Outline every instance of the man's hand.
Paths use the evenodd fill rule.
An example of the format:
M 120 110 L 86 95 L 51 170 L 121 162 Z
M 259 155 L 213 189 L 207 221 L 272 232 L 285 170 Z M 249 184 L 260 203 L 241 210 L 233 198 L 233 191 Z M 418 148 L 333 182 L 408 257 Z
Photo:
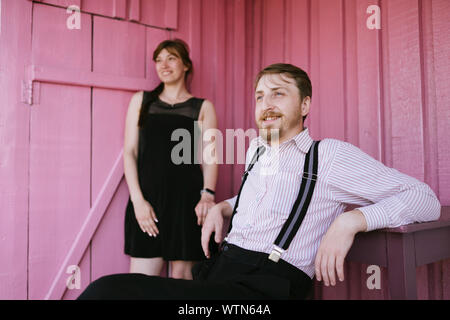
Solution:
M 200 201 L 198 203 L 195 208 L 195 210 L 197 217 L 197 223 L 199 226 L 203 224 L 205 220 L 209 210 L 211 208 L 215 205 L 214 198 L 215 197 L 211 195 L 205 192 L 204 192 L 201 197 Z
M 323 280 L 327 287 L 330 283 L 334 286 L 336 283 L 336 272 L 340 281 L 344 281 L 344 272 L 343 270 L 344 260 L 353 242 L 356 233 L 367 230 L 367 224 L 362 212 L 358 210 L 354 210 L 343 213 L 335 219 L 322 239 L 321 243 L 318 250 L 315 261 L 315 267 L 316 279 L 319 281 Z
M 202 228 L 201 243 L 204 253 L 207 258 L 210 258 L 209 245 L 210 238 L 212 233 L 215 232 L 215 242 L 219 244 L 222 240 L 223 216 L 222 212 L 223 202 L 222 202 L 210 208 L 207 215 Z

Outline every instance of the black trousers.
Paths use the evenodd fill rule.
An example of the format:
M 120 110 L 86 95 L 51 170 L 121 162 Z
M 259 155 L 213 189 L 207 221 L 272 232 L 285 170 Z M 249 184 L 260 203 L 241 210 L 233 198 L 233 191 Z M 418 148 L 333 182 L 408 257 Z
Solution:
M 118 299 L 122 300 L 131 299 L 174 300 L 238 300 L 243 299 L 248 300 L 259 299 L 305 299 L 311 289 L 312 281 L 310 277 L 295 267 L 282 260 L 277 263 L 273 262 L 267 258 L 267 254 L 246 250 L 230 244 L 225 244 L 222 251 L 211 268 L 206 280 L 189 280 L 165 278 L 140 274 L 116 274 L 103 277 L 91 283 L 79 297 L 78 300 L 95 299 Z

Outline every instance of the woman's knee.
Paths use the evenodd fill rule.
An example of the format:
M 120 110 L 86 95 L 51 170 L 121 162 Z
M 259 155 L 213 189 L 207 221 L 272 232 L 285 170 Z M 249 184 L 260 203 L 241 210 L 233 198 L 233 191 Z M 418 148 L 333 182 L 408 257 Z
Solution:
M 179 279 L 192 280 L 192 273 L 191 271 L 194 263 L 189 261 L 172 261 L 171 266 L 171 277 L 175 279 Z

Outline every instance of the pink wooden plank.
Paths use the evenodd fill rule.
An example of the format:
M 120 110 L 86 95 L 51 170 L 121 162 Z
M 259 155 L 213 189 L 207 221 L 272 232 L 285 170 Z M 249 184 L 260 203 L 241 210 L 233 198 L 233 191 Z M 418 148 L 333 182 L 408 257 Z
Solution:
M 208 99 L 213 102 L 216 110 L 218 125 L 218 129 L 225 134 L 225 126 L 228 118 L 233 116 L 232 111 L 233 106 L 229 101 L 226 92 L 228 85 L 224 76 L 227 70 L 226 57 L 228 57 L 227 51 L 229 47 L 227 43 L 227 33 L 225 30 L 227 25 L 232 25 L 233 21 L 226 21 L 225 16 L 232 18 L 232 15 L 225 15 L 226 10 L 232 11 L 234 7 L 234 1 L 227 6 L 224 2 L 215 0 L 213 1 L 197 1 L 192 5 L 191 13 L 195 19 L 200 19 L 201 23 L 192 30 L 191 34 L 198 33 L 202 38 L 191 36 L 194 45 L 196 44 L 197 48 L 192 54 L 196 60 L 195 65 L 196 70 L 192 84 L 192 89 L 200 96 Z M 230 176 L 232 167 L 224 165 L 219 167 L 219 175 L 216 190 L 217 199 L 223 199 L 231 196 L 230 190 L 231 182 Z M 220 150 L 219 155 L 223 160 L 226 155 L 224 150 Z M 184 20 L 180 19 L 180 23 L 179 30 L 182 31 Z M 199 16 L 195 14 L 196 7 L 201 9 Z M 228 128 L 234 126 L 230 122 Z M 209 26 L 207 29 L 201 26 Z M 232 34 L 231 29 L 229 34 Z
M 244 11 L 245 9 L 245 34 L 245 46 L 247 47 L 245 51 L 245 99 L 243 103 L 248 107 L 244 108 L 244 111 L 246 122 L 245 128 L 252 128 L 257 129 L 255 120 L 254 87 L 254 83 L 256 75 L 259 70 L 255 70 L 255 66 L 259 66 L 260 62 L 259 55 L 255 55 L 257 48 L 257 38 L 258 33 L 255 29 L 258 27 L 261 10 L 258 11 L 257 5 L 253 2 L 245 2 Z M 247 26 L 252 26 L 251 28 Z
M 103 217 L 101 222 L 92 239 L 92 281 L 93 281 L 104 275 L 119 273 L 125 273 L 129 272 L 129 257 L 124 254 L 124 219 L 125 211 L 129 195 L 127 185 L 125 179 L 122 179 L 120 184 L 109 205 L 106 212 Z
M 94 89 L 92 93 L 92 162 L 91 199 L 97 199 L 104 183 L 107 179 L 111 169 L 114 165 L 116 159 L 116 155 L 120 153 L 123 147 L 124 121 L 128 104 L 132 94 L 133 93 L 114 90 Z M 124 211 L 119 212 L 120 222 L 114 223 L 110 226 L 105 223 L 109 218 L 111 210 L 112 203 L 108 208 L 109 211 L 105 213 L 99 228 L 96 232 L 98 238 L 104 238 L 109 245 L 100 247 L 97 241 L 92 240 L 91 251 L 91 255 L 92 259 L 90 268 L 92 277 L 91 281 L 96 279 L 96 272 L 93 270 L 103 270 L 109 266 L 115 267 L 115 273 L 128 271 L 120 268 L 120 264 L 117 258 L 123 250 L 123 244 L 117 248 L 110 242 L 117 241 L 124 239 L 117 236 L 123 231 L 123 219 Z M 112 202 L 127 205 L 124 196 L 120 197 L 115 194 Z M 71 295 L 66 294 L 65 298 L 70 299 L 76 298 L 81 293 L 72 289 Z M 106 257 L 111 255 L 116 256 L 116 261 L 108 261 Z M 81 289 L 85 288 L 90 282 L 86 282 Z M 83 258 L 81 264 L 88 259 Z M 87 274 L 83 279 L 88 278 Z
M 105 16 L 126 19 L 126 0 L 83 0 L 81 10 L 84 12 L 92 13 Z
M 190 50 L 190 56 L 195 68 L 196 65 L 200 69 L 205 68 L 202 66 L 203 60 L 201 59 L 202 47 L 202 35 L 203 23 L 193 23 L 193 21 L 202 21 L 202 0 L 194 0 L 189 2 L 190 19 L 189 32 L 189 39 L 180 38 L 188 43 Z M 203 83 L 204 81 L 203 77 L 195 76 L 187 83 L 189 89 L 195 94 L 197 90 L 203 87 Z
M 412 3 L 408 1 L 398 1 L 394 2 L 385 1 L 381 3 L 382 13 L 382 28 L 385 32 L 383 38 L 383 70 L 384 104 L 383 117 L 385 129 L 385 163 L 424 181 L 424 152 L 423 111 L 425 107 L 424 102 L 424 84 L 422 80 L 422 63 L 420 37 L 420 14 L 418 3 Z M 419 299 L 429 299 L 429 280 L 428 267 L 419 267 L 417 271 L 418 280 L 417 285 L 417 294 Z
M 178 29 L 174 31 L 170 31 L 170 35 L 169 38 L 180 38 L 188 44 L 190 51 L 190 56 L 194 66 L 194 76 L 191 82 L 188 82 L 188 89 L 195 93 L 202 93 L 197 90 L 201 90 L 202 86 L 202 77 L 199 75 L 202 69 L 201 65 L 200 56 L 202 51 L 201 42 L 201 33 L 203 28 L 202 19 L 202 0 L 193 0 L 189 1 L 180 1 L 179 11 L 184 13 L 180 16 Z M 152 54 L 153 51 L 148 53 L 148 54 Z M 198 23 L 193 23 L 194 20 Z
M 311 8 L 311 4 L 310 0 L 286 0 L 285 12 L 286 18 L 286 36 L 285 46 L 286 48 L 285 61 L 301 68 L 307 72 L 311 76 Z M 313 117 L 309 115 L 304 124 L 309 127 Z M 313 85 L 313 101 L 316 102 L 315 89 Z
M 218 76 L 217 73 L 208 72 L 208 70 L 222 70 L 219 61 L 225 64 L 225 55 L 220 50 L 227 50 L 226 34 L 224 29 L 227 24 L 224 14 L 225 10 L 233 10 L 233 3 L 229 2 L 230 6 L 226 6 L 219 1 L 196 1 L 193 5 L 191 10 L 192 18 L 202 21 L 192 31 L 190 36 L 192 44 L 192 54 L 195 61 L 196 72 L 192 84 L 192 88 L 199 92 L 199 94 L 206 97 L 216 103 L 225 103 L 224 101 L 218 102 L 216 97 L 219 92 L 223 92 L 225 85 L 220 87 L 216 86 Z M 209 25 L 210 27 L 203 30 L 202 25 Z M 199 15 L 195 14 L 196 9 L 201 10 Z M 232 28 L 229 28 L 229 34 L 232 34 Z M 214 56 L 213 60 L 208 58 Z M 201 34 L 201 38 L 197 36 Z
M 141 22 L 148 25 L 163 28 L 174 29 L 178 29 L 178 17 L 179 5 L 178 0 L 147 0 L 141 2 Z M 190 1 L 181 1 L 187 3 L 187 5 L 190 5 Z M 185 14 L 185 11 L 179 10 Z M 190 25 L 191 28 L 194 25 Z
M 128 18 L 130 21 L 134 21 L 139 22 L 140 20 L 141 13 L 139 12 L 141 11 L 140 0 L 129 0 L 128 3 Z
M 234 27 L 236 22 L 234 9 L 237 1 L 233 1 L 233 6 L 228 5 L 224 9 L 226 13 L 225 19 L 225 26 L 227 29 L 224 40 L 225 52 L 224 63 L 226 67 L 223 71 L 226 79 L 225 90 L 226 94 L 224 102 L 225 102 L 224 108 L 225 114 L 223 114 L 225 122 L 225 128 L 231 128 L 239 130 L 247 129 L 244 119 L 244 115 L 242 111 L 239 107 L 243 100 L 236 102 L 235 95 L 237 90 L 239 90 L 234 82 L 236 79 L 236 73 L 235 64 L 244 68 L 241 64 L 242 60 L 245 60 L 245 54 L 239 52 L 236 56 L 236 49 L 233 42 L 239 37 L 240 29 Z M 236 162 L 238 158 L 236 154 L 239 150 L 235 144 L 234 149 L 233 166 L 234 173 L 232 189 L 234 191 L 228 196 L 233 197 L 239 188 L 241 181 L 240 177 L 244 169 L 244 164 Z M 226 152 L 222 152 L 223 160 L 225 163 L 227 156 L 230 157 Z M 228 140 L 224 140 L 224 149 Z M 234 139 L 234 144 L 239 140 Z M 242 76 L 241 71 L 237 72 Z M 251 105 L 253 111 L 253 104 L 249 104 Z M 242 86 L 242 78 L 240 83 Z M 238 91 L 240 95 L 243 93 Z M 225 168 L 229 170 L 231 168 Z
M 319 1 L 311 1 L 311 41 L 311 69 L 310 76 L 312 81 L 313 91 L 312 105 L 307 124 L 311 131 L 312 136 L 316 139 L 321 139 L 325 137 L 330 137 L 345 140 L 348 136 L 353 141 L 357 141 L 356 132 L 344 129 L 355 119 L 356 103 L 354 99 L 356 94 L 354 61 L 356 57 L 355 49 L 352 43 L 352 32 L 355 28 L 354 17 L 355 13 L 354 4 L 346 1 L 346 5 L 341 1 L 334 1 L 323 0 Z M 321 283 L 320 297 L 322 299 L 342 299 L 346 297 L 357 299 L 361 297 L 361 265 L 345 264 L 346 281 L 334 287 L 326 287 Z
M 379 31 L 367 29 L 366 24 L 367 15 L 365 9 L 374 2 L 353 0 L 343 2 L 344 28 L 344 58 L 345 78 L 344 76 L 346 122 L 345 123 L 345 140 L 359 147 L 376 158 L 380 157 L 380 121 L 379 117 L 380 107 L 379 97 L 380 93 L 379 81 L 380 77 L 379 58 Z M 346 289 L 337 292 L 338 296 L 352 299 L 357 298 L 365 300 L 374 300 L 385 299 L 387 294 L 387 276 L 385 268 L 380 268 L 381 284 L 381 289 L 369 289 L 367 285 L 367 279 L 372 275 L 367 273 L 369 265 L 348 263 L 348 276 L 345 285 Z
M 388 54 L 389 68 L 390 86 L 386 88 L 390 93 L 389 110 L 392 123 L 392 143 L 393 166 L 403 172 L 411 175 L 421 180 L 424 178 L 424 172 L 422 110 L 422 94 L 420 45 L 418 4 L 405 0 L 400 1 L 387 1 L 384 5 L 388 7 L 387 21 L 389 28 L 386 34 L 389 44 L 389 50 Z
M 113 14 L 113 1 L 109 0 L 83 0 L 82 6 L 81 8 L 83 12 L 92 13 L 111 17 Z
M 367 0 L 362 1 L 356 1 L 355 15 L 357 20 L 357 26 L 354 32 L 357 38 L 357 49 L 358 55 L 354 58 L 356 59 L 357 75 L 358 79 L 357 86 L 358 91 L 354 93 L 358 100 L 358 118 L 348 124 L 352 126 L 358 127 L 359 135 L 359 145 L 362 150 L 379 160 L 383 160 L 381 147 L 383 139 L 382 132 L 381 114 L 382 110 L 381 102 L 381 64 L 380 55 L 381 53 L 380 44 L 381 31 L 367 28 L 366 23 L 369 16 L 366 11 L 369 6 L 373 5 L 373 1 Z
M 286 48 L 285 61 L 301 68 L 307 72 L 309 72 L 310 66 L 310 54 L 309 50 L 310 44 L 310 28 L 311 20 L 310 22 L 309 1 L 307 0 L 286 0 L 285 12 L 286 20 L 286 26 L 285 35 L 286 39 L 285 44 Z
M 228 6 L 223 7 L 220 2 L 215 6 L 217 16 L 211 18 L 216 19 L 221 19 L 221 12 L 226 12 L 223 22 L 220 24 L 220 28 L 227 28 L 226 36 L 219 40 L 223 41 L 225 47 L 223 61 L 225 68 L 219 69 L 215 76 L 214 83 L 221 83 L 221 74 L 225 74 L 226 81 L 225 88 L 219 88 L 215 90 L 224 98 L 217 99 L 219 119 L 220 129 L 223 134 L 223 145 L 221 155 L 223 163 L 231 163 L 235 165 L 224 165 L 219 174 L 219 181 L 218 185 L 225 198 L 233 197 L 239 188 L 240 178 L 244 169 L 243 159 L 249 142 L 247 137 L 243 146 L 241 139 L 232 135 L 226 135 L 226 129 L 241 130 L 241 133 L 253 126 L 251 119 L 254 118 L 254 105 L 252 97 L 253 86 L 251 78 L 254 77 L 250 74 L 246 75 L 245 70 L 252 71 L 252 65 L 245 62 L 250 61 L 246 52 L 246 42 L 250 41 L 247 34 L 243 33 L 246 16 L 246 6 L 251 6 L 251 3 L 247 3 L 236 1 L 231 1 Z M 214 50 L 220 53 L 220 48 L 216 44 Z M 222 181 L 229 181 L 227 185 L 222 186 Z M 233 146 L 233 149 L 227 150 L 226 145 Z M 207 35 L 206 38 L 214 38 L 213 34 L 212 36 Z M 217 32 L 221 34 L 223 30 L 219 29 Z
M 252 127 L 256 129 L 254 109 L 255 109 L 254 92 L 254 83 L 256 76 L 263 67 L 262 54 L 261 55 L 262 42 L 261 31 L 262 33 L 263 11 L 263 1 L 255 1 L 253 5 L 247 5 L 247 21 L 253 27 L 251 28 L 252 32 L 247 34 L 248 41 L 252 43 L 252 50 L 249 49 L 247 55 L 247 61 L 250 61 L 248 70 L 251 89 L 249 90 L 247 102 L 251 109 L 249 120 L 252 120 L 248 127 Z M 243 171 L 240 171 L 236 177 L 239 182 Z M 237 185 L 236 193 L 238 190 L 239 186 Z
M 428 21 L 427 25 L 431 24 L 432 32 L 432 37 L 425 36 L 425 39 L 432 39 L 432 45 L 428 45 L 427 48 L 431 47 L 429 57 L 433 57 L 434 66 L 429 75 L 430 82 L 434 84 L 435 94 L 430 93 L 430 104 L 435 102 L 435 114 L 431 113 L 428 118 L 432 119 L 435 117 L 435 124 L 431 119 L 428 132 L 435 130 L 435 134 L 430 134 L 429 150 L 432 152 L 437 150 L 437 164 L 436 158 L 424 159 L 430 161 L 429 180 L 434 183 L 435 179 L 437 180 L 436 187 L 442 205 L 450 205 L 450 165 L 448 160 L 450 152 L 450 143 L 447 137 L 450 130 L 450 97 L 448 88 L 450 83 L 450 36 L 448 32 L 450 28 L 450 2 L 443 0 L 433 0 L 431 4 L 431 10 L 428 3 L 423 5 L 431 12 L 432 21 Z M 434 298 L 448 300 L 450 299 L 450 258 L 441 263 L 441 268 L 433 271 L 435 288 L 433 288 Z M 433 164 L 437 165 L 437 171 L 434 167 Z
M 31 112 L 30 171 L 30 190 L 29 249 L 29 298 L 34 299 L 42 299 L 50 286 L 54 276 L 63 261 L 64 257 L 84 220 L 89 207 L 90 162 L 90 90 L 83 88 L 45 84 L 41 84 L 40 104 L 34 105 Z
M 177 29 L 178 25 L 178 6 L 179 0 L 165 0 L 165 1 L 164 23 L 166 28 L 175 29 Z
M 178 18 L 178 27 L 176 30 L 170 31 L 170 38 L 178 38 L 182 39 L 188 43 L 190 43 L 190 35 L 192 31 L 192 23 L 191 21 L 192 7 L 195 6 L 198 8 L 201 8 L 197 6 L 201 3 L 201 0 L 193 0 L 189 1 L 181 1 L 179 5 L 178 10 L 183 13 Z M 198 29 L 198 24 L 197 27 Z
M 162 28 L 166 27 L 165 24 L 165 1 L 159 0 L 148 0 L 146 1 L 141 1 L 141 22 L 148 25 Z
M 321 49 L 318 40 L 320 35 L 319 12 L 319 1 L 310 1 L 310 42 L 310 71 L 309 75 L 312 85 L 312 94 L 313 96 L 308 117 L 306 123 L 311 133 L 310 133 L 313 139 L 319 139 L 323 138 L 320 132 L 321 128 L 320 117 L 321 96 L 319 91 L 320 81 L 320 61 L 319 54 Z
M 113 12 L 112 17 L 116 18 L 125 19 L 126 17 L 127 0 L 113 0 Z
M 93 202 L 93 204 L 80 228 L 77 228 L 77 234 L 66 253 L 59 268 L 54 273 L 54 277 L 45 297 L 47 299 L 59 299 L 65 291 L 66 287 L 66 276 L 65 272 L 68 265 L 78 265 L 95 232 L 115 193 L 119 184 L 123 178 L 123 152 L 120 152 L 108 176 L 103 185 L 98 197 Z
M 448 160 L 450 152 L 450 142 L 447 137 L 450 130 L 450 97 L 448 88 L 450 83 L 450 36 L 448 32 L 450 24 L 450 2 L 443 0 L 434 0 L 432 4 L 433 24 L 433 33 L 434 45 L 433 49 L 435 66 L 434 71 L 434 81 L 436 88 L 435 94 L 437 111 L 438 161 L 438 168 L 439 194 L 442 205 L 450 205 L 450 165 Z M 450 277 L 447 272 L 447 280 L 450 287 Z
M 32 43 L 33 57 L 33 63 L 39 65 L 64 68 L 66 72 L 67 78 L 70 78 L 72 70 L 85 71 L 89 71 L 91 67 L 91 20 L 88 14 L 81 14 L 80 23 L 80 29 L 68 29 L 66 23 L 69 16 L 63 8 L 53 7 L 35 3 L 33 11 L 33 39 Z
M 83 257 L 78 264 L 71 264 L 79 267 L 79 289 L 77 286 L 68 286 L 66 281 L 71 281 L 71 275 L 68 271 L 67 266 L 65 271 L 62 276 L 62 285 L 61 287 L 65 290 L 63 296 L 55 296 L 54 299 L 71 300 L 76 300 L 81 293 L 90 283 L 92 281 L 91 276 L 91 266 L 92 262 L 91 257 L 91 249 L 89 246 L 84 253 Z M 72 284 L 78 285 L 78 283 L 76 283 L 77 279 L 72 280 Z M 64 287 L 64 281 L 67 284 Z
M 80 7 L 81 0 L 34 0 L 36 1 L 44 3 L 51 4 L 56 6 L 60 6 L 66 8 L 67 8 L 72 5 L 78 6 L 79 9 Z
M 93 71 L 96 72 L 108 74 L 141 78 L 145 78 L 145 27 L 134 23 L 119 21 L 97 16 L 94 19 Z
M 210 67 L 217 71 L 213 73 L 208 73 L 207 68 L 202 68 L 201 78 L 203 78 L 205 83 L 209 82 L 215 84 L 215 87 L 210 87 L 210 91 L 205 92 L 205 96 L 215 104 L 218 123 L 218 129 L 225 135 L 226 129 L 237 128 L 233 122 L 232 105 L 229 104 L 229 84 L 221 78 L 226 74 L 229 67 L 227 63 L 228 52 L 227 27 L 230 23 L 231 16 L 222 14 L 227 11 L 227 5 L 220 1 L 216 1 L 214 12 L 216 21 L 215 23 L 216 29 L 208 28 L 208 31 L 215 33 L 215 36 L 206 34 L 203 38 L 202 44 L 205 49 L 202 61 L 207 60 L 209 56 L 208 52 L 214 52 L 215 59 L 213 61 L 215 65 Z M 227 155 L 224 149 L 221 153 L 224 164 L 219 167 L 219 172 L 217 184 L 217 201 L 233 197 L 239 187 L 236 182 L 241 175 L 242 165 L 227 165 L 225 161 Z M 238 113 L 243 116 L 247 113 L 253 114 L 252 104 L 248 102 L 248 107 Z M 252 7 L 251 3 L 246 2 L 246 5 Z M 210 39 L 215 39 L 214 43 Z M 252 67 L 251 62 L 248 67 Z M 246 111 L 245 109 L 251 109 Z
M 344 80 L 344 96 L 345 120 L 345 140 L 355 145 L 359 145 L 359 126 L 357 125 L 359 116 L 358 91 L 358 74 L 357 70 L 358 66 L 356 62 L 358 57 L 357 44 L 357 16 L 356 14 L 358 1 L 354 0 L 349 1 L 344 1 L 342 11 L 343 11 L 344 63 L 344 71 L 345 75 Z
M 128 92 L 93 89 L 93 116 L 92 123 L 93 127 L 92 178 L 92 198 L 96 199 L 111 169 L 114 165 L 115 157 L 123 148 L 125 119 L 128 105 L 132 93 Z M 114 195 L 112 201 L 103 217 L 100 225 L 92 239 L 92 281 L 105 274 L 129 272 L 129 258 L 123 253 L 124 243 L 124 218 L 128 197 L 128 189 L 125 180 L 123 179 Z
M 2 1 L 1 6 L 0 69 L 0 126 L 0 256 L 0 299 L 4 300 L 17 299 L 27 299 L 27 251 L 28 237 L 27 233 L 28 225 L 28 160 L 30 107 L 21 102 L 21 84 L 24 79 L 23 70 L 30 60 L 31 42 L 32 3 L 28 1 Z
M 439 194 L 438 144 L 437 125 L 438 117 L 435 92 L 436 88 L 434 80 L 434 70 L 435 70 L 433 46 L 433 28 L 432 1 L 421 2 L 421 34 L 422 38 L 421 45 L 421 52 L 423 64 L 422 69 L 423 85 L 424 89 L 423 96 L 423 101 L 424 105 L 423 109 L 424 143 L 424 160 L 425 164 L 424 179 L 437 194 Z
M 324 137 L 335 138 L 343 140 L 345 137 L 345 133 L 344 129 L 345 125 L 344 90 L 343 84 L 345 80 L 344 67 L 343 63 L 344 59 L 343 54 L 343 30 L 342 1 L 327 0 L 313 1 L 312 6 L 313 14 L 312 18 L 314 22 L 312 28 L 317 30 L 316 36 L 312 36 L 312 45 L 317 42 L 318 47 L 314 48 L 313 55 L 317 54 L 319 60 L 314 59 L 319 66 L 319 70 L 314 72 L 316 80 L 312 88 L 316 92 L 315 97 L 320 96 L 319 101 L 315 100 L 313 110 L 312 117 L 317 117 L 320 124 L 319 132 L 314 131 L 313 135 Z
M 285 1 L 273 0 L 267 0 L 263 2 L 264 12 L 262 28 L 263 50 L 262 54 L 263 58 L 263 67 L 267 66 L 273 63 L 277 63 L 284 60 L 285 54 L 284 50 L 285 36 L 284 34 L 285 30 L 284 19 L 285 11 L 284 7 L 285 5 Z
M 58 68 L 42 66 L 36 66 L 32 65 L 27 68 L 29 79 L 35 81 L 73 85 L 85 87 L 93 87 L 110 89 L 134 91 L 143 90 L 148 90 L 154 87 L 146 79 L 133 77 L 115 75 L 107 74 L 99 72 L 95 72 L 72 70 L 69 73 L 62 68 Z
M 123 147 L 124 137 L 124 126 L 127 109 L 130 100 L 133 93 L 116 90 L 110 90 L 94 88 L 92 99 L 92 199 L 97 199 L 102 187 L 110 172 L 116 160 L 117 156 L 121 151 Z

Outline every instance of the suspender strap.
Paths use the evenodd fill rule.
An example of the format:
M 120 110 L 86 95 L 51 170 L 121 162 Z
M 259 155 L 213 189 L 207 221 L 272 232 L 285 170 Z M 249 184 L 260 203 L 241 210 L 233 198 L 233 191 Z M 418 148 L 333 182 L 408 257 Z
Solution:
M 230 222 L 227 234 L 231 231 L 232 227 L 232 220 L 236 212 L 238 206 L 241 193 L 243 187 L 250 171 L 251 171 L 253 167 L 259 158 L 265 151 L 265 147 L 263 146 L 259 146 L 254 155 L 247 169 L 244 173 L 242 179 L 241 185 L 238 193 L 236 201 L 234 206 L 232 215 L 230 219 Z
M 280 258 L 282 253 L 287 250 L 290 244 L 298 230 L 306 214 L 312 197 L 317 178 L 318 164 L 318 146 L 320 141 L 313 141 L 313 143 L 305 158 L 305 161 L 302 180 L 300 190 L 297 197 L 290 214 L 287 220 L 284 224 L 274 243 L 274 247 L 272 252 L 268 258 L 276 263 Z

